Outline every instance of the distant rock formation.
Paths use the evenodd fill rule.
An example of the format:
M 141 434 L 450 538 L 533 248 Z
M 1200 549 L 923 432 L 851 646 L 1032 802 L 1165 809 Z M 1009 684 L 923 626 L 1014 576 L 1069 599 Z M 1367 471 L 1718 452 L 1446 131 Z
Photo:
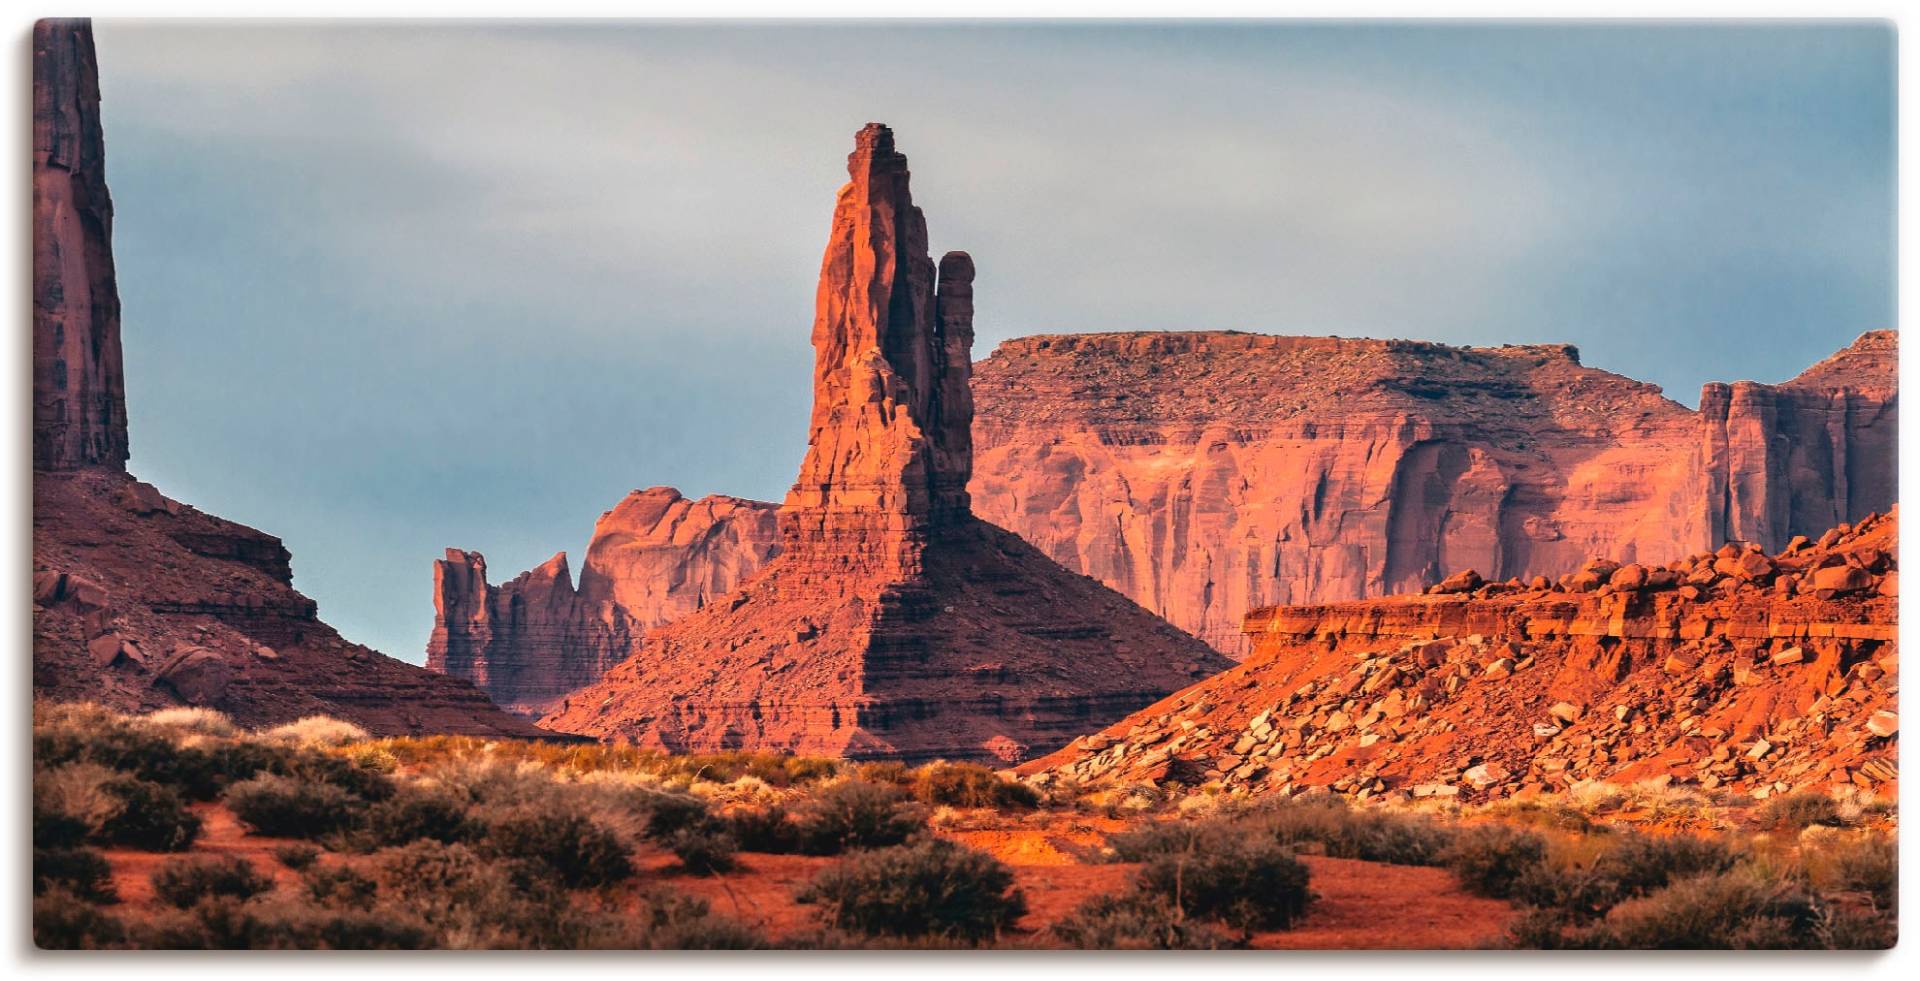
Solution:
M 105 178 L 96 59 L 89 21 L 48 19 L 37 22 L 33 34 L 34 101 L 33 106 L 33 454 L 35 470 L 67 470 L 84 467 L 123 468 L 128 457 L 128 434 L 119 328 L 120 308 L 111 249 L 113 209 Z
M 874 123 L 860 132 L 838 200 L 821 274 L 813 332 L 815 397 L 806 459 L 779 515 L 780 552 L 739 590 L 651 634 L 636 653 L 541 721 L 554 729 L 681 750 L 760 749 L 864 758 L 1018 760 L 1225 666 L 1225 659 L 1117 594 L 1059 568 L 1016 537 L 971 516 L 967 487 L 971 466 L 970 359 L 973 264 L 964 253 L 948 253 L 936 267 L 928 255 L 925 220 L 910 198 L 908 166 L 887 128 Z
M 1708 385 L 1698 414 L 1662 396 L 1658 388 L 1581 365 L 1574 349 L 1563 345 L 1463 348 L 1420 342 L 1265 336 L 1227 332 L 1060 335 L 1010 340 L 977 366 L 974 503 L 981 516 L 1023 536 L 1066 567 L 1092 575 L 1223 650 L 1240 651 L 1240 619 L 1258 605 L 1323 602 L 1416 591 L 1468 566 L 1491 578 L 1563 574 L 1594 554 L 1628 562 L 1748 540 L 1769 548 L 1892 504 L 1895 430 L 1894 335 L 1866 334 L 1853 346 L 1785 385 Z
M 1215 783 L 1232 793 L 1288 796 L 1318 787 L 1364 800 L 1451 799 L 1474 803 L 1600 779 L 1625 788 L 1641 781 L 1763 796 L 1854 785 L 1891 799 L 1898 790 L 1897 517 L 1890 513 L 1834 527 L 1813 542 L 1799 535 L 1772 556 L 1756 545 L 1731 545 L 1649 566 L 1593 559 L 1557 582 L 1491 583 L 1457 591 L 1255 611 L 1245 621 L 1253 649 L 1245 662 L 1021 769 L 1037 780 Z
M 381 734 L 444 732 L 531 737 L 541 731 L 501 711 L 474 687 L 347 642 L 317 617 L 314 603 L 291 588 L 291 557 L 278 539 L 173 501 L 128 474 L 118 301 L 110 244 L 111 207 L 104 180 L 97 71 L 89 21 L 44 19 L 35 26 L 34 287 L 34 614 L 33 687 L 36 698 L 92 701 L 130 712 L 183 704 L 217 707 L 247 726 L 281 723 L 314 713 L 342 717 Z
M 648 630 L 696 610 L 728 593 L 778 550 L 774 505 L 715 495 L 693 502 L 670 487 L 634 491 L 596 523 L 577 588 L 570 579 L 565 552 L 499 586 L 489 586 L 484 556 L 452 548 L 435 564 L 435 627 L 428 646 L 428 668 L 471 681 L 504 706 L 521 714 L 540 715 L 551 700 L 592 682 L 629 653 Z

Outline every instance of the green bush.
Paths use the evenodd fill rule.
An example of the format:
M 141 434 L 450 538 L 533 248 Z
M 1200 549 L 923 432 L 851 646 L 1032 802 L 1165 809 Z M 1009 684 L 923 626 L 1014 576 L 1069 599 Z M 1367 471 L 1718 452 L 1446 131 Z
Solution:
M 776 804 L 760 807 L 740 807 L 726 814 L 724 824 L 742 851 L 772 854 L 792 854 L 804 850 L 806 837 L 802 828 L 785 807 Z
M 37 896 L 33 903 L 32 926 L 34 945 L 43 950 L 105 949 L 122 946 L 127 938 L 124 924 L 117 918 L 82 898 L 65 891 L 57 889 Z
M 1821 932 L 1826 917 L 1820 903 L 1789 885 L 1765 881 L 1743 871 L 1683 880 L 1645 897 L 1624 901 L 1610 911 L 1594 939 L 1594 945 L 1622 949 L 1798 949 L 1824 946 Z
M 262 875 L 247 861 L 235 856 L 196 855 L 170 859 L 154 871 L 150 877 L 156 896 L 167 904 L 182 908 L 190 907 L 207 897 L 244 899 L 272 889 L 272 879 Z
M 654 791 L 645 793 L 642 798 L 642 806 L 646 813 L 644 832 L 649 838 L 666 841 L 682 830 L 703 826 L 710 820 L 706 800 L 693 795 Z
M 124 804 L 119 811 L 104 821 L 96 833 L 96 838 L 101 841 L 147 851 L 181 851 L 190 847 L 200 834 L 202 823 L 200 818 L 189 810 L 179 794 L 172 788 L 137 778 L 123 777 L 106 782 L 103 788 Z
M 89 821 L 68 811 L 52 806 L 36 793 L 32 809 L 32 841 L 35 848 L 51 848 L 62 849 L 79 847 L 86 843 L 92 830 Z
M 1119 896 L 1100 896 L 1086 902 L 1049 928 L 1053 937 L 1066 946 L 1079 949 L 1104 950 L 1172 949 L 1223 949 L 1245 946 L 1244 941 L 1203 920 L 1188 918 L 1173 904 L 1139 892 L 1132 892 Z
M 1146 862 L 1163 855 L 1188 854 L 1225 846 L 1232 841 L 1248 836 L 1245 830 L 1226 820 L 1173 820 L 1145 824 L 1137 828 L 1113 834 L 1108 837 L 1108 861 L 1128 863 Z
M 484 857 L 464 844 L 446 844 L 424 838 L 402 847 L 384 850 L 375 857 L 375 871 L 382 895 L 437 926 L 453 945 L 478 948 L 567 948 L 580 945 L 582 921 L 550 870 L 542 863 Z
M 274 858 L 287 868 L 301 873 L 314 865 L 321 854 L 319 849 L 303 842 L 292 842 L 275 846 L 271 852 Z
M 1271 837 L 1278 844 L 1295 847 L 1296 851 L 1316 851 L 1329 856 L 1395 864 L 1428 866 L 1438 864 L 1453 838 L 1453 830 L 1424 815 L 1398 813 L 1382 810 L 1357 810 L 1335 796 L 1315 796 L 1276 801 L 1248 816 L 1244 825 Z
M 897 788 L 859 781 L 849 781 L 822 787 L 800 803 L 795 812 L 807 853 L 819 855 L 838 854 L 849 849 L 886 847 L 902 843 L 925 827 L 924 816 L 919 808 L 907 801 L 904 792 Z
M 1557 908 L 1582 917 L 1598 916 L 1625 899 L 1642 896 L 1682 879 L 1730 870 L 1739 856 L 1722 842 L 1684 834 L 1661 836 L 1623 830 L 1606 836 L 1604 847 L 1586 863 L 1562 867 L 1545 860 L 1525 870 L 1514 883 L 1510 894 L 1535 906 Z
M 1216 919 L 1246 932 L 1288 928 L 1303 914 L 1313 895 L 1308 887 L 1309 871 L 1288 849 L 1270 840 L 1222 835 L 1209 838 L 1191 850 L 1166 852 L 1148 859 L 1136 877 L 1137 890 L 1171 904 L 1188 915 Z
M 1038 793 L 1024 784 L 1004 779 L 985 767 L 974 764 L 940 762 L 928 765 L 914 772 L 912 787 L 913 796 L 923 804 L 971 808 L 990 808 L 1000 810 L 1022 810 L 1035 808 L 1041 802 Z
M 64 891 L 80 899 L 92 902 L 114 902 L 118 899 L 112 876 L 111 866 L 101 853 L 91 848 L 37 848 L 33 849 L 33 891 L 36 896 L 57 891 Z
M 704 828 L 682 828 L 668 840 L 668 847 L 680 860 L 684 870 L 693 875 L 705 876 L 732 870 L 738 865 L 735 856 L 737 845 L 733 838 L 724 831 Z
M 594 887 L 632 878 L 634 871 L 627 845 L 618 835 L 584 815 L 521 808 L 490 822 L 486 836 L 479 845 L 484 853 L 498 857 L 530 860 L 545 864 L 567 887 Z
M 1460 831 L 1441 857 L 1443 862 L 1469 891 L 1494 898 L 1511 897 L 1523 879 L 1546 860 L 1546 842 L 1541 836 L 1532 832 L 1494 824 L 1471 826 Z
M 1838 804 L 1828 794 L 1812 791 L 1801 791 L 1770 798 L 1755 813 L 1755 819 L 1761 828 L 1777 831 L 1797 832 L 1813 825 L 1844 826 L 1845 822 L 1840 815 Z
M 822 904 L 829 925 L 870 935 L 943 938 L 975 942 L 996 936 L 1026 912 L 1024 897 L 1013 887 L 1012 872 L 994 857 L 931 837 L 909 844 L 856 853 L 823 870 L 798 896 L 801 902 Z
M 263 775 L 231 786 L 224 795 L 224 801 L 238 818 L 259 834 L 306 839 L 317 838 L 355 826 L 364 816 L 367 805 L 363 799 L 332 783 L 275 775 Z
M 470 840 L 484 832 L 484 825 L 469 816 L 466 801 L 442 790 L 408 788 L 388 799 L 372 805 L 367 809 L 365 823 L 369 837 L 376 846 L 398 846 L 423 838 L 450 843 Z
M 79 718 L 69 717 L 36 724 L 33 736 L 33 759 L 36 766 L 55 767 L 72 763 L 93 763 L 172 788 L 194 801 L 210 799 L 218 791 L 220 774 L 213 757 L 204 749 L 177 747 L 165 733 L 117 717 Z

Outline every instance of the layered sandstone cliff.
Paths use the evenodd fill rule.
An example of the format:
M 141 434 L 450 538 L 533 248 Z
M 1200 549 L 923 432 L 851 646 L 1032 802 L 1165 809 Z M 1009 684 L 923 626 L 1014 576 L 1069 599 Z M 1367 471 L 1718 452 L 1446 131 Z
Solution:
M 1749 539 L 1770 547 L 1891 504 L 1894 409 L 1893 334 L 1879 331 L 1785 385 L 1708 386 L 1698 414 L 1664 397 L 1658 388 L 1582 365 L 1571 346 L 1459 348 L 1431 343 L 1208 333 L 1047 335 L 1008 341 L 978 366 L 974 502 L 981 516 L 1019 534 L 1069 568 L 1088 573 L 1227 652 L 1240 651 L 1239 624 L 1246 611 L 1266 604 L 1322 602 L 1419 590 L 1450 570 L 1471 567 L 1490 577 L 1560 575 L 1594 554 L 1628 562 Z
M 381 733 L 440 732 L 534 736 L 539 730 L 500 711 L 474 687 L 347 642 L 316 617 L 315 604 L 291 587 L 291 558 L 278 539 L 172 501 L 124 471 L 127 447 L 117 295 L 110 244 L 111 207 L 104 182 L 98 84 L 89 22 L 48 20 L 35 25 L 34 425 L 34 611 L 33 686 L 36 697 L 95 701 L 130 712 L 183 704 L 218 707 L 246 725 L 280 723 L 311 714 L 334 714 Z
M 1815 543 L 1798 536 L 1776 555 L 1733 544 L 1658 567 L 1593 560 L 1558 584 L 1481 583 L 1464 576 L 1434 594 L 1254 611 L 1245 622 L 1253 650 L 1246 662 L 1022 769 L 1040 779 L 1212 782 L 1233 793 L 1289 794 L 1320 787 L 1361 797 L 1493 798 L 1596 780 L 1737 789 L 1757 796 L 1848 783 L 1891 795 L 1897 788 L 1897 520 L 1889 514 L 1834 528 Z
M 862 129 L 848 162 L 851 180 L 839 192 L 816 300 L 814 394 L 807 455 L 779 515 L 780 552 L 741 588 L 656 632 L 599 683 L 568 696 L 544 725 L 603 738 L 629 738 L 674 750 L 763 749 L 869 758 L 1021 760 L 1226 665 L 1224 659 L 1120 596 L 1053 564 L 1018 538 L 973 517 L 966 490 L 972 462 L 970 373 L 973 261 L 961 252 L 930 260 L 924 216 L 911 200 L 907 164 L 884 125 Z
M 488 584 L 485 560 L 479 553 L 452 549 L 434 565 L 435 626 L 428 647 L 428 668 L 473 682 L 503 706 L 524 714 L 541 715 L 553 699 L 595 681 L 610 667 L 627 656 L 646 631 L 691 612 L 724 595 L 764 564 L 778 548 L 773 505 L 717 495 L 690 501 L 669 487 L 635 490 L 596 523 L 576 589 L 564 553 L 498 586 Z

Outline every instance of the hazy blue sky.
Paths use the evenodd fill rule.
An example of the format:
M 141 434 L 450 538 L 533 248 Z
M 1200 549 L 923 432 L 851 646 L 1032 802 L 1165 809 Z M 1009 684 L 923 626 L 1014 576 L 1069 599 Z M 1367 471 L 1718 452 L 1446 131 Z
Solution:
M 977 259 L 978 349 L 1034 332 L 1219 328 L 1476 343 L 1573 342 L 1590 364 L 1655 382 L 1690 406 L 1704 380 L 1781 380 L 1893 317 L 1893 32 L 1882 25 L 1665 27 L 1356 25 L 1075 26 L 247 25 L 107 21 L 96 25 L 124 320 L 134 471 L 179 499 L 283 536 L 295 555 L 296 583 L 348 637 L 418 662 L 431 625 L 429 562 L 449 545 L 483 550 L 498 582 L 563 548 L 578 562 L 593 520 L 631 488 L 662 484 L 778 500 L 803 454 L 814 280 L 852 133 L 868 120 L 890 122 L 910 159 L 936 252 L 964 247 Z

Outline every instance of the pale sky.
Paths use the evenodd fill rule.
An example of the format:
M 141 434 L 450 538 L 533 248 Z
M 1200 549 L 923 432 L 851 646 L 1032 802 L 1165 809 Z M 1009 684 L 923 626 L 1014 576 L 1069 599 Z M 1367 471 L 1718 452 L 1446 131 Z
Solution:
M 1040 332 L 1189 329 L 1416 338 L 1463 344 L 1573 342 L 1586 363 L 1657 383 L 1689 406 L 1706 380 L 1784 380 L 1866 330 L 1894 326 L 1894 42 L 1889 26 L 1284 25 L 347 25 L 100 21 L 96 24 L 132 424 L 132 469 L 174 497 L 285 538 L 299 586 L 348 637 L 418 663 L 431 625 L 430 562 L 450 545 L 484 551 L 496 583 L 565 548 L 577 569 L 593 520 L 631 488 L 660 485 L 778 500 L 803 456 L 814 280 L 853 133 L 869 119 L 893 125 L 938 252 L 966 248 L 977 261 L 977 358 L 1006 338 Z

